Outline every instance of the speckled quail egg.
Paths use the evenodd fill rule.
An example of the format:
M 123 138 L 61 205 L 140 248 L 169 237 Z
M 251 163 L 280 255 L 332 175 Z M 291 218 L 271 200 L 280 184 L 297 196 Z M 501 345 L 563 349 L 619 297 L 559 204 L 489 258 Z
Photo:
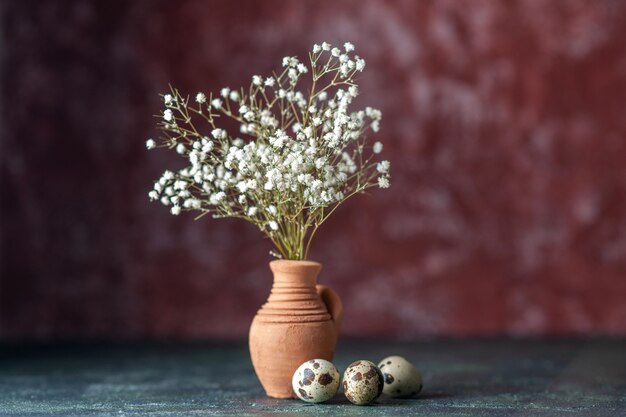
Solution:
M 340 381 L 340 376 L 336 367 L 329 361 L 322 359 L 313 359 L 302 364 L 295 372 L 292 378 L 292 385 L 294 393 L 302 400 L 307 402 L 318 403 L 326 401 L 335 396 L 338 390 Z
M 382 371 L 384 379 L 384 394 L 395 398 L 410 397 L 416 396 L 422 390 L 422 376 L 418 369 L 411 363 L 403 357 L 399 356 L 389 356 L 380 361 L 378 368 Z
M 384 382 L 382 373 L 374 363 L 366 360 L 360 360 L 349 365 L 343 375 L 343 383 L 344 393 L 347 399 L 354 404 L 359 405 L 366 405 L 372 403 L 375 399 L 379 397 L 383 390 Z

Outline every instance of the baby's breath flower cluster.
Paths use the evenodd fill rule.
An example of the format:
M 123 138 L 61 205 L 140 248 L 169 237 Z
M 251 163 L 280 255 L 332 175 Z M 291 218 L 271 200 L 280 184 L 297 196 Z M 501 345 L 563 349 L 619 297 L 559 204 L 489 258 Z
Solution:
M 164 107 L 158 125 L 163 134 L 161 145 L 150 139 L 145 143 L 148 150 L 160 147 L 175 150 L 189 165 L 177 171 L 165 171 L 148 194 L 150 198 L 169 207 L 173 215 L 192 210 L 218 218 L 224 217 L 240 218 L 253 222 L 276 246 L 275 256 L 290 259 L 306 259 L 316 231 L 341 203 L 350 197 L 372 187 L 389 188 L 389 162 L 373 160 L 383 149 L 382 143 L 367 144 L 365 134 L 368 129 L 378 133 L 382 112 L 370 107 L 351 113 L 348 108 L 359 92 L 354 76 L 365 68 L 365 61 L 353 53 L 354 45 L 345 42 L 342 50 L 325 42 L 320 45 L 314 45 L 307 65 L 294 57 L 283 57 L 282 69 L 267 76 L 254 75 L 248 88 L 232 89 L 225 87 L 216 95 L 198 92 L 193 100 L 183 96 L 174 88 L 163 96 Z M 239 133 L 230 132 L 225 124 L 218 124 L 224 117 L 239 127 Z M 197 126 L 199 121 L 205 123 L 206 131 Z

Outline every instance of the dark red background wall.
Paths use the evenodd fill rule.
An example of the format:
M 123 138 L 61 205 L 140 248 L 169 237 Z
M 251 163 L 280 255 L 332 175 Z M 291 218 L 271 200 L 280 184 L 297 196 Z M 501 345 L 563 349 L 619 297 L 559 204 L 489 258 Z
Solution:
M 361 78 L 360 104 L 381 107 L 385 116 L 379 138 L 385 142 L 385 156 L 392 161 L 393 188 L 352 199 L 320 232 L 311 256 L 325 265 L 320 281 L 337 288 L 346 306 L 345 335 L 480 335 L 626 334 L 626 2 L 605 0 L 571 1 L 253 1 L 94 1 L 23 1 L 2 3 L 1 202 L 0 337 L 7 338 L 245 337 L 251 318 L 270 290 L 269 245 L 252 226 L 235 221 L 193 220 L 189 214 L 174 218 L 146 198 L 153 179 L 176 161 L 165 152 L 145 152 L 144 140 L 155 133 L 153 116 L 162 108 L 157 94 L 166 90 L 169 82 L 190 93 L 243 85 L 253 73 L 268 73 L 284 55 L 305 55 L 313 42 L 353 42 L 368 64 Z

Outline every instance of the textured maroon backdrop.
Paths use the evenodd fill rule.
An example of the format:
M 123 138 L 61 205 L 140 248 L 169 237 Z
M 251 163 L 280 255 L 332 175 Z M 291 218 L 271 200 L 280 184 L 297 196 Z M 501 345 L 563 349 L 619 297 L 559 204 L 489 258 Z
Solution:
M 320 281 L 336 288 L 346 304 L 345 335 L 416 335 L 626 333 L 626 2 L 622 1 L 300 1 L 296 2 L 120 1 L 73 1 L 2 1 L 1 220 L 0 337 L 7 339 L 65 337 L 244 337 L 252 317 L 270 290 L 269 245 L 252 226 L 235 221 L 193 220 L 189 214 L 174 218 L 161 206 L 149 203 L 146 195 L 154 178 L 174 160 L 165 152 L 145 152 L 144 141 L 155 132 L 153 115 L 162 108 L 157 94 L 166 90 L 169 82 L 190 93 L 246 84 L 253 73 L 269 73 L 285 54 L 304 56 L 313 42 L 353 42 L 368 64 L 361 78 L 361 102 L 381 107 L 384 117 L 379 138 L 385 142 L 385 154 L 392 162 L 393 188 L 352 199 L 320 232 L 311 256 L 325 265 Z

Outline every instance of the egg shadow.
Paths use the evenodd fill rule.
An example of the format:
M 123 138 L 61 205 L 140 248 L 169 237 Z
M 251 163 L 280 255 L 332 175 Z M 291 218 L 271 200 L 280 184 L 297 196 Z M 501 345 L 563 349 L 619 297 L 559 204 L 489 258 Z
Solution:
M 382 395 L 376 400 L 375 404 L 384 405 L 403 406 L 408 405 L 412 406 L 419 402 L 424 401 L 444 399 L 449 399 L 454 397 L 454 394 L 447 392 L 437 391 L 439 392 L 430 392 L 426 391 L 421 393 L 416 396 L 412 397 L 402 397 L 396 398 L 384 395 Z
M 324 404 L 335 405 L 352 405 L 352 403 L 347 399 L 343 393 L 337 393 L 334 397 L 324 403 Z
M 451 393 L 439 391 L 437 392 L 423 392 L 414 397 L 398 398 L 389 397 L 383 394 L 372 403 L 364 406 L 374 406 L 372 407 L 381 406 L 414 406 L 417 402 L 429 400 L 446 399 L 452 398 L 455 396 Z M 321 404 L 336 405 L 353 405 L 345 396 L 342 392 L 338 392 L 336 396 Z

